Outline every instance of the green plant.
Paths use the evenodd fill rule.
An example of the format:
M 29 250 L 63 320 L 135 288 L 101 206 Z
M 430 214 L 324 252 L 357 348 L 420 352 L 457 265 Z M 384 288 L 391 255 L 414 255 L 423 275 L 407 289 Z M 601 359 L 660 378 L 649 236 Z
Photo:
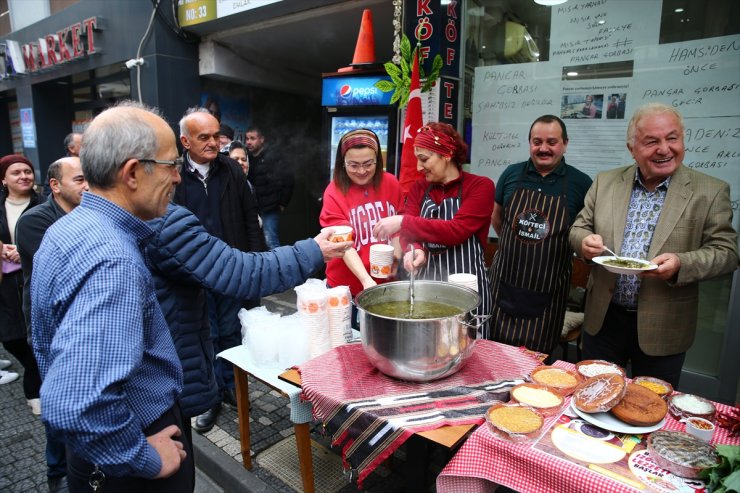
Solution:
M 387 73 L 391 77 L 391 81 L 382 80 L 375 83 L 375 87 L 384 92 L 389 92 L 394 91 L 390 103 L 392 104 L 398 102 L 401 108 L 405 107 L 408 102 L 410 93 L 411 73 L 414 58 L 420 46 L 418 43 L 412 52 L 409 38 L 404 34 L 400 44 L 400 64 L 398 65 L 392 62 L 387 62 L 383 65 Z M 427 92 L 431 89 L 438 78 L 443 65 L 443 61 L 441 55 L 437 54 L 433 61 L 431 72 L 427 76 L 420 62 L 419 67 L 419 76 L 422 84 L 421 92 Z
M 722 461 L 715 466 L 705 469 L 700 472 L 699 477 L 708 479 L 707 491 L 711 493 L 719 493 L 740 492 L 740 447 L 736 446 L 721 445 L 717 445 L 716 449 Z

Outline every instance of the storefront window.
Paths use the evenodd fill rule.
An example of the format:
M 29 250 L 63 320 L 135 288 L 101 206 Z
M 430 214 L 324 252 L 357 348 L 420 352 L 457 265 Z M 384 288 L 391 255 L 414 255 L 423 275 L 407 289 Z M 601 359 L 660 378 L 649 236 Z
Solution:
M 729 182 L 736 230 L 740 225 L 740 137 L 740 1 L 725 0 L 569 0 L 557 6 L 543 7 L 530 0 L 468 0 L 466 11 L 466 86 L 464 94 L 465 122 L 471 136 L 471 171 L 491 177 L 495 183 L 505 167 L 528 158 L 527 132 L 532 121 L 543 114 L 555 114 L 565 120 L 570 138 L 567 161 L 593 177 L 600 172 L 633 162 L 625 144 L 627 124 L 637 106 L 657 101 L 674 106 L 685 116 L 685 165 Z M 687 359 L 686 369 L 717 376 L 731 300 L 732 275 L 701 284 L 701 310 L 696 342 Z
M 85 125 L 96 115 L 104 109 L 119 100 L 129 98 L 131 94 L 130 85 L 130 74 L 123 64 L 112 64 L 95 70 L 78 73 L 71 76 L 75 115 L 73 126 L 76 131 L 84 130 Z

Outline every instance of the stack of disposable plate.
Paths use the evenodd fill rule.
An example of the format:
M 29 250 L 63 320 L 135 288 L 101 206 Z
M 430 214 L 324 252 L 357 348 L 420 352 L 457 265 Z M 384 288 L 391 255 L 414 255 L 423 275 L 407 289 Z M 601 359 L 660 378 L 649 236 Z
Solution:
M 457 273 L 455 274 L 450 274 L 447 280 L 451 283 L 456 284 L 470 288 L 477 292 L 478 288 L 477 276 L 475 274 L 463 273 Z

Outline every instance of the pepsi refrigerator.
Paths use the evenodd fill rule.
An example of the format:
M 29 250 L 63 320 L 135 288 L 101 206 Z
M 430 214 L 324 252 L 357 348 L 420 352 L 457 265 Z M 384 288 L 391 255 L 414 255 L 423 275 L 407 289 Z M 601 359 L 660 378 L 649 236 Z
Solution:
M 391 80 L 385 72 L 370 72 L 354 71 L 354 73 L 340 72 L 323 75 L 322 94 L 323 118 L 322 143 L 322 157 L 328 165 L 329 174 L 327 184 L 333 176 L 334 163 L 339 142 L 342 136 L 349 131 L 360 128 L 370 129 L 378 135 L 386 171 L 397 174 L 396 164 L 397 160 L 396 151 L 398 110 L 397 105 L 389 103 L 393 92 L 384 93 L 373 85 L 380 80 Z

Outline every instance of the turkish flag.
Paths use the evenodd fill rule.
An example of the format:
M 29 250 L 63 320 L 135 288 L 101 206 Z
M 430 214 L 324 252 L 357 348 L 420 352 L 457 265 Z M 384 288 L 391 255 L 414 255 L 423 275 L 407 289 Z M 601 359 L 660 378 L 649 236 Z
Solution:
M 416 169 L 417 164 L 417 160 L 414 154 L 414 148 L 413 143 L 418 130 L 423 124 L 422 115 L 421 96 L 419 73 L 418 50 L 415 50 L 415 54 L 412 67 L 410 90 L 410 94 L 407 106 L 402 137 L 402 148 L 401 161 L 399 176 L 399 180 L 404 199 L 413 183 L 424 175 Z

